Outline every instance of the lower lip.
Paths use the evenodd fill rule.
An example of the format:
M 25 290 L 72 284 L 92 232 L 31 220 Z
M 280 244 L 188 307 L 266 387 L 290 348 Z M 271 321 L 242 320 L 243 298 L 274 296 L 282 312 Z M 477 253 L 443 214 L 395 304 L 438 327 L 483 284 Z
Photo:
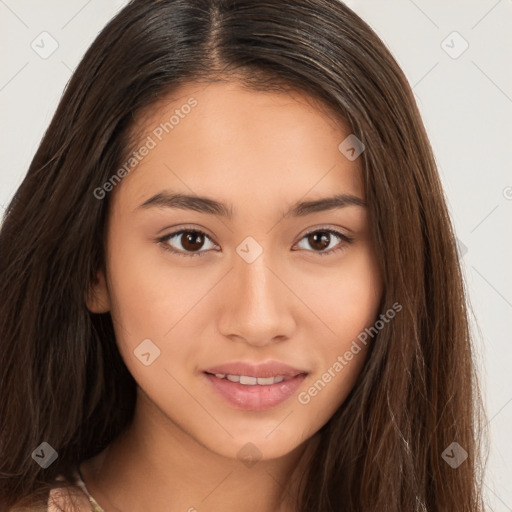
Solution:
M 232 382 L 226 379 L 220 379 L 211 374 L 204 373 L 204 374 L 215 390 L 232 406 L 238 409 L 247 410 L 263 410 L 271 408 L 283 402 L 294 394 L 305 378 L 307 374 L 301 374 L 291 379 L 270 385 L 244 385 L 236 382 Z

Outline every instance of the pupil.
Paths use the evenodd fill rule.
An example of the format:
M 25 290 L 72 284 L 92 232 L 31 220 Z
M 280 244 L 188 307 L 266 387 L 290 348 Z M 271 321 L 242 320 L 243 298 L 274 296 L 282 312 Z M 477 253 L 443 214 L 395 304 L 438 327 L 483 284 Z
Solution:
M 325 232 L 318 232 L 311 235 L 310 234 L 310 243 L 313 248 L 317 248 L 321 250 L 324 249 L 329 246 L 329 233 Z M 313 241 L 311 241 L 312 238 Z
M 182 242 L 183 247 L 188 250 L 194 250 L 200 248 L 203 242 L 202 239 L 202 235 L 199 233 L 188 233 L 185 237 L 185 242 Z M 197 242 L 198 237 L 200 239 L 200 243 L 198 245 Z

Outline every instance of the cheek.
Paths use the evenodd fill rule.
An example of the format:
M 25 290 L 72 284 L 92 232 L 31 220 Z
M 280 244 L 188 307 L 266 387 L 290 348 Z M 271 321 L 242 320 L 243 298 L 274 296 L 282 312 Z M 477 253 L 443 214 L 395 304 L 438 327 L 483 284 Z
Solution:
M 142 388 L 156 397 L 165 389 L 167 400 L 178 401 L 184 398 L 171 384 L 175 384 L 172 375 L 181 381 L 181 375 L 193 372 L 202 333 L 211 316 L 203 315 L 205 299 L 220 276 L 203 266 L 194 267 L 168 254 L 155 243 L 136 240 L 131 232 L 123 235 L 112 236 L 109 254 L 109 289 L 111 297 L 111 309 L 118 348 L 130 372 Z M 147 368 L 138 357 L 146 345 L 159 356 Z
M 181 335 L 180 329 L 187 327 L 187 314 L 193 304 L 198 301 L 198 293 L 191 284 L 192 271 L 169 264 L 163 249 L 155 250 L 155 244 L 136 241 L 132 233 L 123 235 L 112 236 L 109 254 L 109 290 L 111 298 L 111 310 L 118 348 L 128 369 L 143 390 L 154 399 L 179 403 L 185 399 L 172 377 L 175 372 L 172 362 L 178 361 L 182 363 L 189 360 L 194 352 L 194 333 L 189 333 L 188 343 L 173 343 L 173 339 Z M 143 354 L 149 352 L 150 365 L 146 366 L 143 360 Z
M 349 394 L 364 364 L 371 339 L 365 344 L 359 337 L 366 328 L 373 326 L 377 316 L 382 290 L 380 273 L 373 253 L 365 244 L 348 253 L 340 264 L 318 274 L 314 283 L 311 279 L 307 280 L 302 293 L 312 299 L 308 304 L 318 315 L 323 322 L 315 321 L 315 326 L 320 326 L 321 331 L 315 332 L 316 354 L 317 362 L 315 374 L 299 399 L 299 403 L 317 410 L 319 425 L 328 420 Z
M 344 344 L 357 336 L 361 330 L 373 323 L 378 312 L 378 308 L 382 293 L 382 287 L 380 275 L 375 257 L 368 245 L 364 243 L 348 251 L 345 256 L 334 265 L 322 267 L 313 275 L 306 276 L 301 280 L 304 284 L 301 293 L 312 310 L 317 313 L 323 322 L 327 335 L 324 339 L 335 348 L 342 349 Z
M 110 290 L 112 301 L 112 314 L 125 330 L 135 336 L 153 337 L 160 339 L 182 318 L 197 300 L 200 293 L 196 284 L 207 289 L 208 283 L 202 282 L 197 270 L 180 264 L 176 256 L 170 264 L 170 256 L 155 242 L 150 243 L 146 240 L 138 240 L 129 232 L 123 236 L 113 236 L 109 260 Z

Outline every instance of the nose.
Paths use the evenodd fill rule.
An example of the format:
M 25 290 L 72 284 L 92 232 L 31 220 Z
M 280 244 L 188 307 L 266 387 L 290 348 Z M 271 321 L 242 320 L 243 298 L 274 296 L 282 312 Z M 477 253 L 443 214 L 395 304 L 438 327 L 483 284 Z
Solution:
M 298 301 L 285 283 L 286 280 L 268 259 L 264 251 L 254 262 L 248 263 L 241 258 L 235 257 L 234 267 L 225 280 L 222 292 L 223 301 L 219 318 L 219 331 L 225 336 L 235 341 L 243 342 L 257 346 L 261 346 L 290 338 L 296 326 L 293 313 L 295 305 Z

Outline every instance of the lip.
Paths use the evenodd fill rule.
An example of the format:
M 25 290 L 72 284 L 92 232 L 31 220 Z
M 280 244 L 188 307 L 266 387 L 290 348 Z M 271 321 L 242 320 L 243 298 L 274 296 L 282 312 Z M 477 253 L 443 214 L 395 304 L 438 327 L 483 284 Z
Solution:
M 222 374 L 243 375 L 262 378 L 279 376 L 288 377 L 294 377 L 300 374 L 307 373 L 307 371 L 295 368 L 283 363 L 276 361 L 268 361 L 261 363 L 235 362 L 218 365 L 205 369 L 204 372 L 215 374 Z
M 245 385 L 224 379 L 220 379 L 207 373 L 203 373 L 206 379 L 214 390 L 231 406 L 237 409 L 257 411 L 269 409 L 283 402 L 293 395 L 306 377 L 306 374 L 300 374 L 285 381 L 266 386 L 260 385 Z
M 285 364 L 273 361 L 257 364 L 239 362 L 229 363 L 215 366 L 203 371 L 203 375 L 215 392 L 219 395 L 231 406 L 237 409 L 258 411 L 272 408 L 283 402 L 292 396 L 307 376 L 308 372 L 303 370 L 297 369 Z M 215 377 L 215 373 L 250 376 L 263 378 L 267 377 L 282 376 L 287 378 L 281 382 L 269 385 L 246 385 Z

